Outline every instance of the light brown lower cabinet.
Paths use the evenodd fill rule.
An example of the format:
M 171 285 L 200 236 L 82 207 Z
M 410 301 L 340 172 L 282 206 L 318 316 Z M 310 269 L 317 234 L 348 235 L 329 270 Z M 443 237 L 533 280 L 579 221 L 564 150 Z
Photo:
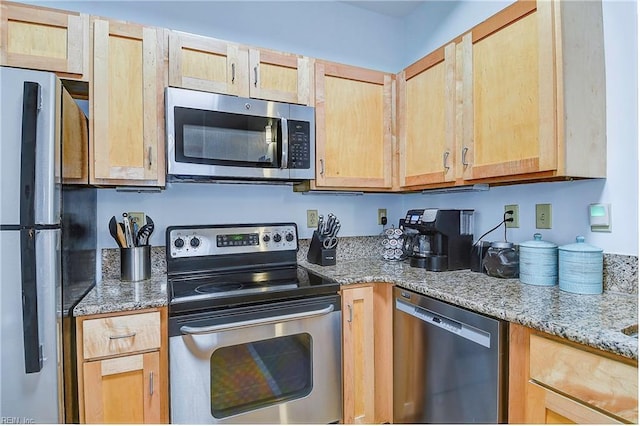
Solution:
M 638 423 L 638 378 L 637 361 L 632 360 L 552 336 L 515 324 L 510 324 L 509 381 L 509 423 L 533 423 L 538 424 L 569 423 L 592 424 L 619 423 Z
M 393 399 L 392 389 L 393 385 L 392 316 L 392 285 L 384 283 L 373 283 L 360 286 L 347 286 L 342 288 L 343 338 L 343 424 L 354 424 L 389 423 L 392 421 Z
M 80 417 L 80 423 L 168 423 L 168 385 L 167 342 L 166 333 L 161 332 L 167 328 L 167 308 L 160 308 L 126 313 L 81 317 L 77 318 L 78 389 Z

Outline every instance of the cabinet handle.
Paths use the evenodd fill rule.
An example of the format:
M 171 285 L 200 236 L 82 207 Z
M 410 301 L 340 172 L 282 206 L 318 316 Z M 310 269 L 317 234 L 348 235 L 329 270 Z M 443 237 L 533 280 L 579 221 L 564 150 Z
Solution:
M 324 160 L 322 159 L 318 160 L 320 161 L 320 176 L 324 176 Z
M 127 338 L 131 338 L 136 336 L 137 332 L 135 332 L 131 333 L 122 335 L 110 336 L 109 337 L 110 340 L 114 340 Z
M 148 168 L 151 169 L 152 167 L 152 147 L 149 147 L 148 150 Z
M 235 63 L 233 63 L 231 64 L 232 76 L 231 81 L 233 85 L 235 82 Z
M 445 171 L 445 174 L 449 169 L 450 168 L 447 164 L 447 160 L 450 153 L 449 151 L 445 151 L 443 157 L 443 167 Z
M 462 150 L 462 162 L 463 166 L 468 166 L 469 164 L 466 160 L 466 155 L 468 151 L 468 147 L 464 147 Z
M 153 396 L 154 392 L 154 373 L 152 370 L 150 373 L 149 383 L 150 389 L 150 396 Z
M 348 306 L 349 313 L 349 317 L 347 321 L 350 323 L 353 321 L 353 309 L 351 305 L 350 304 L 346 305 Z
M 258 79 L 258 65 L 254 66 L 254 87 L 256 87 L 257 89 Z

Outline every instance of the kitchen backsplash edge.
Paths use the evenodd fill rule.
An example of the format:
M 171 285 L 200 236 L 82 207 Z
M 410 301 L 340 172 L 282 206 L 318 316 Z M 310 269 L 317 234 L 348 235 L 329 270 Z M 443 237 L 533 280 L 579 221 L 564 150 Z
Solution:
M 603 284 L 604 291 L 631 294 L 638 294 L 638 256 L 605 253 L 603 265 L 604 269 Z M 382 236 L 366 236 L 362 237 L 340 237 L 336 258 L 336 262 L 354 260 L 362 258 L 381 258 Z M 102 249 L 102 280 L 120 278 L 120 251 L 116 248 Z M 151 265 L 152 275 L 161 275 L 166 273 L 166 252 L 164 246 L 151 247 Z M 305 260 L 311 239 L 301 239 L 299 242 L 298 261 Z

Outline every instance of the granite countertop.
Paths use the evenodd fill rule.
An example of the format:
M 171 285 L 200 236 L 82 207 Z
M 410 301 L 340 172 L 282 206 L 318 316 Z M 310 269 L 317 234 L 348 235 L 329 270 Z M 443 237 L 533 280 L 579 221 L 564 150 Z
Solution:
M 167 279 L 166 274 L 159 275 L 152 275 L 150 279 L 137 282 L 126 282 L 114 278 L 102 280 L 89 292 L 73 310 L 73 316 L 80 316 L 137 310 L 164 306 L 168 306 L 167 285 Z
M 621 329 L 638 324 L 638 294 L 635 290 L 637 283 L 637 258 L 631 260 L 624 256 L 605 262 L 605 292 L 600 295 L 581 295 L 560 291 L 558 286 L 547 287 L 522 284 L 518 279 L 500 279 L 469 271 L 432 272 L 412 267 L 406 262 L 389 262 L 376 257 L 362 258 L 361 253 L 373 252 L 378 246 L 376 239 L 358 238 L 351 242 L 355 249 L 353 253 L 345 249 L 335 266 L 319 266 L 305 261 L 305 254 L 308 248 L 302 239 L 298 259 L 298 263 L 343 285 L 374 282 L 386 282 L 487 315 L 525 326 L 632 359 L 638 360 L 638 339 L 622 333 Z M 148 280 L 132 283 L 119 280 L 118 250 L 105 250 L 103 254 L 104 279 L 93 288 L 72 311 L 74 316 L 92 315 L 157 307 L 168 306 L 166 270 L 164 248 L 156 248 L 152 253 L 152 277 Z
M 638 359 L 638 339 L 622 333 L 622 329 L 637 324 L 638 308 L 638 295 L 608 292 L 599 295 L 581 295 L 560 291 L 558 286 L 547 287 L 522 284 L 518 279 L 500 279 L 467 270 L 443 272 L 433 272 L 411 267 L 407 262 L 390 262 L 371 257 L 357 260 L 340 261 L 334 266 L 320 266 L 301 260 L 300 264 L 326 277 L 335 279 L 342 285 L 373 282 L 386 282 L 490 316 L 526 326 L 576 342 L 636 360 Z

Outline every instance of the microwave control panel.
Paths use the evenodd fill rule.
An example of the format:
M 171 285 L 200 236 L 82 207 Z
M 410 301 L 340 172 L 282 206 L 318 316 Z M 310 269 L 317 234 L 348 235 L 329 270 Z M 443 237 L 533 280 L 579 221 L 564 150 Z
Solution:
M 289 153 L 288 168 L 297 169 L 310 169 L 310 122 L 289 120 Z

